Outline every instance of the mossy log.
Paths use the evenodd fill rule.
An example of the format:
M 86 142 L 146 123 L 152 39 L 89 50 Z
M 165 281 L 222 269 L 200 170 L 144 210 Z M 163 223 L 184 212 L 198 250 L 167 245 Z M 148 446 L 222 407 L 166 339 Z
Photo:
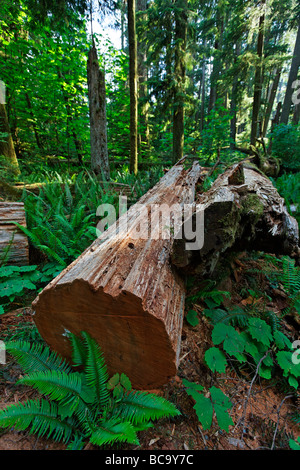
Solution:
M 203 223 L 203 236 L 199 246 L 194 245 L 193 250 L 186 250 L 186 238 L 175 239 L 171 254 L 172 263 L 179 268 L 190 271 L 194 270 L 200 275 L 212 275 L 221 255 L 230 249 L 241 250 L 259 250 L 277 254 L 285 254 L 299 260 L 299 230 L 297 221 L 288 213 L 284 200 L 273 185 L 270 179 L 254 166 L 242 163 L 231 167 L 216 179 L 209 191 L 197 194 L 195 209 L 192 222 L 194 227 L 201 211 Z
M 170 264 L 170 251 L 173 243 L 174 231 L 169 228 L 165 236 L 156 233 L 165 228 L 165 221 L 161 222 L 160 217 L 148 218 L 152 208 L 163 204 L 169 206 L 194 203 L 196 185 L 201 171 L 197 163 L 189 170 L 178 164 L 165 174 L 156 186 L 149 191 L 134 205 L 112 225 L 80 256 L 45 288 L 33 303 L 35 322 L 40 333 L 52 349 L 68 360 L 71 356 L 70 342 L 67 337 L 69 332 L 79 335 L 83 331 L 88 332 L 99 344 L 104 354 L 110 373 L 123 372 L 129 377 L 134 387 L 141 389 L 151 389 L 162 385 L 175 375 L 178 365 L 185 298 L 185 288 L 183 280 Z

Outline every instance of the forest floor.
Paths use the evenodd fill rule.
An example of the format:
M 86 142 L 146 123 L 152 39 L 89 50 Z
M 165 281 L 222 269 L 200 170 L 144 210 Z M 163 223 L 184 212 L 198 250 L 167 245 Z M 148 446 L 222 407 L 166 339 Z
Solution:
M 211 340 L 212 326 L 204 316 L 200 314 L 203 307 L 200 303 L 192 306 L 199 311 L 199 324 L 193 328 L 185 320 L 182 335 L 181 357 L 177 375 L 164 387 L 156 392 L 175 403 L 182 414 L 174 419 L 159 420 L 153 427 L 139 434 L 140 446 L 124 445 L 113 450 L 160 450 L 164 451 L 181 450 L 262 450 L 266 449 L 289 450 L 289 438 L 297 439 L 300 427 L 291 420 L 291 415 L 300 405 L 300 400 L 296 393 L 292 398 L 289 392 L 278 379 L 274 381 L 258 378 L 252 383 L 252 376 L 240 368 L 231 368 L 224 374 L 213 374 L 204 363 L 204 353 L 212 345 Z M 267 293 L 270 299 L 267 307 L 278 313 L 288 304 L 284 295 L 270 284 L 269 278 L 263 274 L 262 260 L 245 256 L 242 252 L 231 263 L 231 268 L 219 288 L 230 292 L 230 299 L 223 300 L 229 304 L 243 306 L 254 300 L 250 296 L 246 297 L 241 294 L 249 285 L 249 271 L 260 271 L 255 280 L 261 292 Z M 211 429 L 204 431 L 196 415 L 192 398 L 188 396 L 182 383 L 183 378 L 200 384 L 207 389 L 213 385 L 220 388 L 230 398 L 232 405 L 230 412 L 234 425 L 229 427 L 229 432 L 221 431 L 214 419 Z M 8 356 L 6 365 L 0 367 L 0 410 L 10 404 L 37 397 L 37 391 L 16 385 L 16 381 L 22 372 L 14 360 Z M 65 445 L 14 430 L 1 430 L 0 435 L 0 450 L 65 450 Z M 13 334 L 34 327 L 32 309 L 28 307 L 15 310 L 1 316 L 0 337 L 6 334 Z M 284 332 L 293 337 L 299 337 L 299 322 L 296 317 L 284 322 Z M 85 449 L 96 450 L 99 448 L 88 445 Z M 255 301 L 262 301 L 258 296 Z

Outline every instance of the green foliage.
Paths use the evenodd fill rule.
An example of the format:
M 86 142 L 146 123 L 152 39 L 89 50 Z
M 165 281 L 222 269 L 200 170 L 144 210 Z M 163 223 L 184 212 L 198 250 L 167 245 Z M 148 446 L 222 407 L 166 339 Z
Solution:
M 285 173 L 276 179 L 272 179 L 273 184 L 277 189 L 279 193 L 284 199 L 288 210 L 297 220 L 300 226 L 300 172 L 295 173 Z
M 31 291 L 35 291 L 37 288 L 37 284 L 39 280 L 39 273 L 37 270 L 37 266 L 5 266 L 0 267 L 0 302 L 2 302 L 2 305 L 0 305 L 0 314 L 4 313 L 5 307 L 9 305 L 9 303 L 13 302 L 17 299 L 23 297 L 26 292 Z
M 273 376 L 277 369 L 281 370 L 291 387 L 297 389 L 299 385 L 298 380 L 300 376 L 300 366 L 293 361 L 293 352 L 292 345 L 289 339 L 285 334 L 278 330 L 273 331 L 269 324 L 265 321 L 256 317 L 249 317 L 247 325 L 240 333 L 235 327 L 222 323 L 222 322 L 215 324 L 212 334 L 212 340 L 215 346 L 219 346 L 221 354 L 218 352 L 218 348 L 214 347 L 208 349 L 205 354 L 205 360 L 209 368 L 214 372 L 223 373 L 228 365 L 227 358 L 235 359 L 241 364 L 252 364 L 262 378 L 269 379 Z
M 272 152 L 274 156 L 280 159 L 281 167 L 286 170 L 300 171 L 300 133 L 298 125 L 290 124 L 280 124 L 275 126 L 271 134 L 272 142 Z
M 285 316 L 289 314 L 292 309 L 296 309 L 297 312 L 300 316 L 300 267 L 296 266 L 294 260 L 292 260 L 288 257 L 284 257 L 282 260 L 282 275 L 281 280 L 283 287 L 285 291 L 289 297 L 289 306 L 283 311 L 282 315 Z
M 89 334 L 82 332 L 80 338 L 70 334 L 74 362 L 72 367 L 47 347 L 18 341 L 11 341 L 6 344 L 6 350 L 16 358 L 26 374 L 17 383 L 33 387 L 43 396 L 39 399 L 11 405 L 0 411 L 0 427 L 23 430 L 28 429 L 32 433 L 66 443 L 69 449 L 82 449 L 88 440 L 98 446 L 111 445 L 116 442 L 125 442 L 138 444 L 138 432 L 152 426 L 152 420 L 180 414 L 175 406 L 163 398 L 150 393 L 133 390 L 129 379 L 123 374 L 117 374 L 109 379 L 106 365 L 101 349 Z
M 230 309 L 220 308 L 211 308 L 203 310 L 203 315 L 210 319 L 211 324 L 215 324 L 220 322 L 226 324 L 245 326 L 248 322 L 249 314 L 247 311 L 239 307 L 234 307 Z
M 44 274 L 51 274 L 51 270 L 58 272 L 60 266 L 61 270 L 82 253 L 96 237 L 97 207 L 102 203 L 110 203 L 115 204 L 118 198 L 116 193 L 110 192 L 106 193 L 96 178 L 88 173 L 82 172 L 68 182 L 60 180 L 59 175 L 56 175 L 56 181 L 49 182 L 40 190 L 39 195 L 25 193 L 23 197 L 27 219 L 27 228 L 17 225 L 28 237 L 32 244 L 39 250 L 46 255 L 47 259 L 51 264 L 47 264 Z
M 211 347 L 206 351 L 205 356 L 205 360 L 208 366 L 212 372 L 224 373 L 226 369 L 227 363 L 226 357 L 224 353 L 220 349 L 215 347 Z
M 291 450 L 300 450 L 300 437 L 298 437 L 296 441 L 293 439 L 291 439 L 290 438 L 289 443 Z
M 199 320 L 197 312 L 194 310 L 189 310 L 186 315 L 186 317 L 185 317 L 188 323 L 192 326 L 197 326 L 199 324 Z
M 213 386 L 209 390 L 209 397 L 201 393 L 203 390 L 202 386 L 189 381 L 183 378 L 183 384 L 186 388 L 186 392 L 194 399 L 195 403 L 194 408 L 198 418 L 205 431 L 211 427 L 214 413 L 219 427 L 227 432 L 229 431 L 229 426 L 234 424 L 228 412 L 232 405 L 227 396 L 219 389 Z
M 202 136 L 202 146 L 201 150 L 202 154 L 210 159 L 219 157 L 222 149 L 223 148 L 229 145 L 230 139 L 230 128 L 229 123 L 231 118 L 230 114 L 227 109 L 222 106 L 222 101 L 216 103 L 216 104 L 209 114 L 206 119 L 206 125 L 203 131 Z

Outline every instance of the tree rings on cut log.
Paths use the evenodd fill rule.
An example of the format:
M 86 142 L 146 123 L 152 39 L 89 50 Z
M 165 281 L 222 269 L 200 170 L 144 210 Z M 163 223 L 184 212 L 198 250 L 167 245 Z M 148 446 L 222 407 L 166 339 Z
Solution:
M 153 389 L 166 383 L 177 371 L 180 347 L 185 298 L 185 287 L 183 281 L 169 261 L 175 231 L 170 229 L 174 221 L 173 212 L 169 214 L 170 218 L 161 222 L 160 217 L 146 218 L 145 224 L 145 215 L 152 214 L 153 207 L 172 208 L 194 203 L 196 185 L 200 175 L 200 167 L 195 163 L 191 169 L 186 170 L 180 165 L 176 165 L 149 191 L 134 205 L 112 225 L 81 255 L 42 291 L 33 304 L 37 328 L 50 347 L 66 359 L 71 360 L 71 351 L 68 337 L 69 331 L 79 336 L 82 331 L 88 332 L 99 344 L 103 352 L 110 374 L 124 372 L 130 379 L 134 388 Z M 157 236 L 158 230 L 169 228 L 164 236 Z
M 6 264 L 20 266 L 29 264 L 29 249 L 27 236 L 12 222 L 17 222 L 26 228 L 26 218 L 24 204 L 20 202 L 0 202 L 0 263 L 5 260 Z

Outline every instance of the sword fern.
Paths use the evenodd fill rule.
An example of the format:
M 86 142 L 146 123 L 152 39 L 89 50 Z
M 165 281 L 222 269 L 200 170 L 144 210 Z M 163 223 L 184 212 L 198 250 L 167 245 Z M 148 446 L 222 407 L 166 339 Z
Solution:
M 179 412 L 174 405 L 163 398 L 150 393 L 133 390 L 129 379 L 122 373 L 120 384 L 114 379 L 109 379 L 107 368 L 101 349 L 97 343 L 89 334 L 82 332 L 80 337 L 70 334 L 72 350 L 72 367 L 54 352 L 50 348 L 19 341 L 7 342 L 7 351 L 14 356 L 26 373 L 19 381 L 20 385 L 32 386 L 41 394 L 42 398 L 12 405 L 0 411 L 0 427 L 24 430 L 29 428 L 29 432 L 64 442 L 72 449 L 82 449 L 87 441 L 99 446 L 110 445 L 117 441 L 138 444 L 138 432 L 152 426 L 152 421 L 164 417 L 177 416 Z

